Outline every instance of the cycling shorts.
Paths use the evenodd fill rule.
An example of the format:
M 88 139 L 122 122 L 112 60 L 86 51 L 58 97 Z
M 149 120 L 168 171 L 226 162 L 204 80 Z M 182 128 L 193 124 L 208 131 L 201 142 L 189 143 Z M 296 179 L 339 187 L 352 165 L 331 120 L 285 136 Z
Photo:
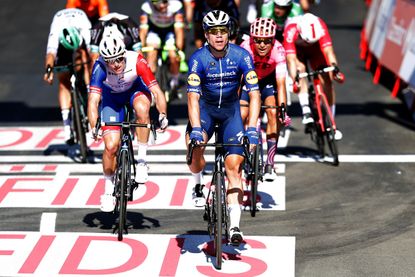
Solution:
M 163 28 L 157 28 L 157 30 L 150 30 L 147 36 L 146 41 L 146 45 L 150 45 L 155 47 L 159 49 L 162 45 L 175 46 L 175 39 L 174 30 L 172 30 L 172 28 L 161 29 Z
M 259 82 L 259 87 L 261 96 L 261 100 L 263 104 L 265 100 L 265 99 L 270 96 L 274 96 L 274 93 L 277 92 L 277 88 L 275 76 L 275 71 L 273 71 L 273 72 L 264 78 L 260 79 Z M 246 86 L 243 86 L 240 97 L 240 100 L 244 100 L 248 102 L 249 102 L 249 95 L 245 87 Z
M 109 87 L 104 86 L 102 92 L 101 115 L 101 120 L 104 122 L 122 122 L 125 118 L 125 105 L 128 104 L 133 108 L 133 103 L 135 98 L 141 95 L 145 95 L 150 102 L 151 100 L 151 94 L 147 87 L 140 81 L 136 81 L 130 89 L 126 91 L 118 93 L 112 91 Z M 119 130 L 121 127 L 116 127 L 104 126 L 103 129 L 104 132 L 108 130 Z
M 215 128 L 215 124 L 219 122 L 218 136 L 219 142 L 236 144 L 241 142 L 244 135 L 244 128 L 241 117 L 239 102 L 236 102 L 232 105 L 222 106 L 219 108 L 215 105 L 206 104 L 203 100 L 199 100 L 200 108 L 200 118 L 203 131 L 207 134 L 209 140 L 214 134 Z M 228 147 L 225 147 L 225 157 L 230 154 L 244 155 L 244 151 L 243 147 L 235 146 Z M 190 122 L 187 126 L 186 132 L 190 134 L 192 127 L 191 129 Z

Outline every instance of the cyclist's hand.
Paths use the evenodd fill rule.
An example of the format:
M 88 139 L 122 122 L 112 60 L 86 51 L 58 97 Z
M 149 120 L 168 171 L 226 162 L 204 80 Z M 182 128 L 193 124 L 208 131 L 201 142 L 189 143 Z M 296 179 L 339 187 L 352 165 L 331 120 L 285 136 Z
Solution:
M 291 121 L 292 121 L 290 116 L 285 112 L 284 119 L 284 120 L 280 122 L 286 127 L 290 126 L 291 125 Z
M 299 93 L 300 89 L 300 85 L 298 81 L 293 81 L 292 88 L 293 86 L 293 92 L 295 93 Z
M 340 83 L 343 83 L 345 79 L 344 73 L 340 72 L 339 66 L 338 68 L 337 64 L 333 63 L 332 66 L 336 67 L 335 68 L 333 72 L 333 76 L 334 80 L 335 80 Z
M 192 132 L 191 132 L 189 137 L 190 141 L 194 139 L 197 142 L 195 143 L 199 143 L 203 142 L 203 137 L 202 128 L 200 127 L 193 127 Z
M 258 133 L 256 129 L 256 127 L 248 127 L 246 131 L 246 135 L 248 138 L 250 144 L 257 145 L 258 143 L 259 137 Z
M 98 130 L 97 131 L 95 127 L 91 129 L 91 136 L 93 140 L 94 138 L 94 141 L 98 141 L 102 139 L 103 132 L 101 128 Z
M 165 131 L 165 130 L 168 126 L 168 121 L 167 117 L 165 113 L 160 113 L 159 116 L 159 123 L 161 131 Z
M 48 83 L 50 85 L 52 85 L 53 81 L 54 73 L 53 74 L 53 69 L 52 67 L 48 65 L 45 71 L 44 78 L 43 76 L 44 81 Z

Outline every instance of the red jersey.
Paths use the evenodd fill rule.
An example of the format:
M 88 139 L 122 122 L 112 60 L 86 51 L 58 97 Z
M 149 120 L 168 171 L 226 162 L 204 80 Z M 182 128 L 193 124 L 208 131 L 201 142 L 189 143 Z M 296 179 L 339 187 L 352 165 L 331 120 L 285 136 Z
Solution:
M 328 46 L 332 46 L 332 41 L 328 31 L 327 25 L 319 18 L 320 23 L 323 29 L 324 34 L 322 36 L 317 42 L 310 44 L 301 39 L 299 35 L 299 30 L 297 24 L 295 20 L 291 23 L 286 26 L 284 30 L 284 38 L 283 45 L 285 49 L 287 55 L 290 54 L 297 54 L 297 52 L 305 51 L 309 48 L 316 48 L 315 46 L 317 43 L 322 53 L 324 48 Z

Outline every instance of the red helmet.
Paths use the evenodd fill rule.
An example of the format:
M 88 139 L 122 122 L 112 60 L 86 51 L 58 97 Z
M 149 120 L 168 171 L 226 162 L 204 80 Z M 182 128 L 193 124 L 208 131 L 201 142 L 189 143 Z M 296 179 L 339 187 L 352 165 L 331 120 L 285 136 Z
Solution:
M 254 22 L 250 25 L 250 34 L 252 37 L 267 38 L 274 38 L 276 34 L 276 24 L 273 19 L 269 18 L 256 18 Z

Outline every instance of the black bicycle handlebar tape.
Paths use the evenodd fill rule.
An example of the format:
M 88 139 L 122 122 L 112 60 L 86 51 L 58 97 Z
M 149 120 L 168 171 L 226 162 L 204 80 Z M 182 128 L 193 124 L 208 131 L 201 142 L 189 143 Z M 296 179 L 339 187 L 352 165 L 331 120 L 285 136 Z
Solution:
M 187 165 L 191 165 L 192 162 L 193 150 L 196 144 L 196 140 L 194 139 L 192 139 L 189 144 L 189 146 L 187 156 Z
M 93 135 L 94 135 L 95 138 L 98 137 L 98 133 L 100 128 L 101 128 L 101 121 L 99 116 L 97 119 L 97 121 L 95 127 L 95 131 Z
M 53 70 L 53 67 L 49 65 L 47 65 L 46 72 L 45 72 L 47 75 L 48 80 L 50 76 L 50 75 Z

